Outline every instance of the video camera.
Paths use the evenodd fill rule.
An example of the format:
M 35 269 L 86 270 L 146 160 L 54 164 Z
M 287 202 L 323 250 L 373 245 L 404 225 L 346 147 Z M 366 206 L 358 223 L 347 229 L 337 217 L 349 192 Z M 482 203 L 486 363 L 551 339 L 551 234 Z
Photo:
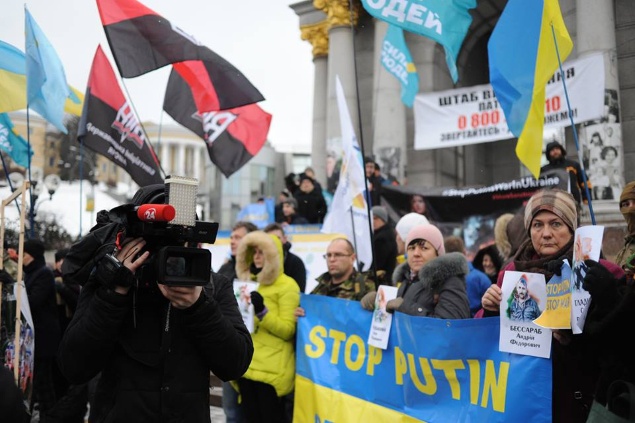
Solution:
M 152 185 L 140 189 L 130 203 L 111 209 L 108 213 L 109 219 L 124 226 L 124 231 L 119 235 L 121 239 L 131 237 L 143 237 L 146 241 L 145 250 L 150 251 L 151 256 L 136 273 L 139 280 L 155 280 L 164 285 L 175 286 L 204 286 L 209 282 L 211 269 L 211 254 L 208 250 L 195 247 L 199 243 L 214 243 L 218 232 L 219 223 L 198 221 L 196 214 L 196 200 L 198 185 L 198 179 L 168 175 L 164 184 Z

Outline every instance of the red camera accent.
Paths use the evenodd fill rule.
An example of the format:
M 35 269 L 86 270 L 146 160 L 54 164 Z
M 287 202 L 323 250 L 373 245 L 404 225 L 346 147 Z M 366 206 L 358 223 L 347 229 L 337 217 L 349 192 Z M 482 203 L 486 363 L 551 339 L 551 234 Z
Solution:
M 149 222 L 168 222 L 174 219 L 176 213 L 175 209 L 172 205 L 166 204 L 143 204 L 145 205 L 138 206 L 136 210 L 138 218 L 142 221 Z

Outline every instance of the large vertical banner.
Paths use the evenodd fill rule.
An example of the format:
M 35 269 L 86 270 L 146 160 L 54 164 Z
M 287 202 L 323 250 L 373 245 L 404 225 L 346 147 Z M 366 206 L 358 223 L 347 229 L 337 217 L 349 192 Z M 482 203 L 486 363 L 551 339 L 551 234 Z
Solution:
M 295 398 L 294 417 L 294 421 L 309 422 L 416 422 L 522 422 L 530 418 L 532 422 L 551 422 L 551 361 L 543 358 L 499 352 L 500 318 L 449 320 L 415 317 L 395 312 L 386 351 L 366 344 L 373 313 L 363 310 L 359 302 L 314 295 L 301 295 L 301 304 L 307 315 L 298 319 Z

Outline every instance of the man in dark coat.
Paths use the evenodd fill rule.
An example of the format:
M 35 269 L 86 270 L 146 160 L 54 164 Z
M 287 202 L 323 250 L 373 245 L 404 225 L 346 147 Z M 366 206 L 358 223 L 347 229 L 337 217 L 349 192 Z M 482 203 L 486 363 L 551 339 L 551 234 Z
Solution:
M 327 211 L 327 204 L 321 191 L 316 187 L 312 178 L 305 174 L 300 174 L 300 184 L 299 188 L 294 194 L 294 196 L 297 201 L 298 206 L 295 211 L 301 216 L 305 217 L 310 224 L 322 223 Z
M 25 286 L 28 298 L 30 310 L 33 320 L 35 345 L 33 382 L 34 402 L 39 403 L 39 410 L 43 422 L 44 417 L 55 404 L 56 397 L 53 373 L 57 351 L 59 345 L 61 334 L 56 304 L 54 275 L 52 271 L 46 264 L 44 255 L 45 251 L 45 246 L 41 240 L 31 239 L 24 242 L 23 251 L 23 266 Z
M 95 396 L 94 422 L 210 422 L 209 401 L 210 371 L 223 380 L 238 379 L 248 369 L 253 353 L 253 344 L 237 307 L 231 280 L 213 272 L 206 286 L 176 286 L 158 284 L 155 278 L 147 277 L 147 267 L 139 274 L 138 270 L 150 259 L 153 246 L 140 237 L 135 238 L 119 236 L 101 247 L 113 252 L 96 261 L 96 268 L 82 288 L 77 309 L 61 343 L 59 362 L 64 375 L 73 383 L 85 382 L 101 372 Z M 132 200 L 133 205 L 163 203 L 164 183 L 142 187 Z
M 394 227 L 389 223 L 388 214 L 386 208 L 382 206 L 375 206 L 371 209 L 373 220 L 373 241 L 374 255 L 375 259 L 374 264 L 375 270 L 379 271 L 383 271 L 383 278 L 378 278 L 380 282 L 385 280 L 385 284 L 391 285 L 392 275 L 397 264 L 397 259 L 398 251 L 396 239 L 396 233 Z
M 554 140 L 548 143 L 545 151 L 545 155 L 549 163 L 541 168 L 541 177 L 559 169 L 565 170 L 569 174 L 570 191 L 577 203 L 579 208 L 583 199 L 585 203 L 588 201 L 585 188 L 583 170 L 578 162 L 566 159 L 566 150 L 559 142 Z M 591 186 L 587 178 L 587 183 L 590 190 Z
M 278 223 L 273 223 L 268 225 L 264 228 L 264 232 L 269 233 L 278 237 L 282 244 L 284 256 L 284 273 L 294 279 L 298 285 L 301 293 L 305 293 L 306 283 L 306 278 L 307 270 L 301 258 L 290 251 L 292 244 L 289 242 L 282 225 Z

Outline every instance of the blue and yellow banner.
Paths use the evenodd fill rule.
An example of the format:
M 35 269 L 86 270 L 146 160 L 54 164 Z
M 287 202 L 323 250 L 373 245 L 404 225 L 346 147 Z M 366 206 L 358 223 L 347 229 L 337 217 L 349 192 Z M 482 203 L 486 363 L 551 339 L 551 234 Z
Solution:
M 401 95 L 402 102 L 407 106 L 412 108 L 415 97 L 419 90 L 418 77 L 415 66 L 405 40 L 403 30 L 399 27 L 389 24 L 382 44 L 381 61 L 385 69 L 399 80 L 402 86 Z
M 476 7 L 476 0 L 403 0 L 399 2 L 384 0 L 362 0 L 362 5 L 367 12 L 374 17 L 414 33 L 430 38 L 443 46 L 446 54 L 446 61 L 454 84 L 458 81 L 458 70 L 456 64 L 456 60 L 472 20 L 469 10 Z
M 302 295 L 301 304 L 307 315 L 298 321 L 294 420 L 308 422 L 359 422 L 366 421 L 417 422 L 507 422 L 526 421 L 529 415 L 532 422 L 551 422 L 551 361 L 541 358 L 498 352 L 500 318 L 453 320 L 414 317 L 395 312 L 387 350 L 383 350 L 366 345 L 372 314 L 362 309 L 359 302 L 312 295 Z

